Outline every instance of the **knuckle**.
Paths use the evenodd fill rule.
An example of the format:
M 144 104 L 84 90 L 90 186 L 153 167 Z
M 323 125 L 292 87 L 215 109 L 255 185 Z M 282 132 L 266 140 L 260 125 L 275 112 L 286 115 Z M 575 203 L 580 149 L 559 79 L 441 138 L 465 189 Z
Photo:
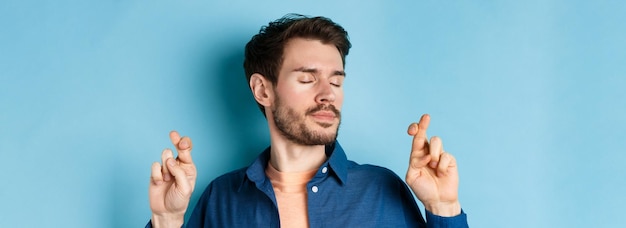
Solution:
M 186 188 L 182 190 L 181 191 L 183 195 L 183 196 L 187 197 L 187 198 L 191 196 L 192 192 L 190 188 Z

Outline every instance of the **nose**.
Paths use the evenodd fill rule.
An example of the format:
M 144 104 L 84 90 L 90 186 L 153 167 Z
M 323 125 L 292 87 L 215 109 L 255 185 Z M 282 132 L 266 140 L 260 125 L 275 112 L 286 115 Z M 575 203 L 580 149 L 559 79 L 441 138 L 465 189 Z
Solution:
M 332 87 L 331 83 L 325 82 L 327 83 L 322 83 L 318 84 L 318 92 L 316 98 L 316 102 L 319 104 L 331 104 L 335 102 L 336 96 L 335 92 Z

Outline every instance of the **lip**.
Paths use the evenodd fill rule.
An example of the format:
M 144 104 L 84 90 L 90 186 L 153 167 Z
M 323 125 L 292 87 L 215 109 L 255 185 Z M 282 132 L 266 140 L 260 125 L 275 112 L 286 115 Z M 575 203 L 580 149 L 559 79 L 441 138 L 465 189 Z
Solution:
M 333 121 L 336 117 L 335 113 L 334 113 L 331 111 L 320 111 L 313 113 L 310 115 L 316 119 L 326 121 Z

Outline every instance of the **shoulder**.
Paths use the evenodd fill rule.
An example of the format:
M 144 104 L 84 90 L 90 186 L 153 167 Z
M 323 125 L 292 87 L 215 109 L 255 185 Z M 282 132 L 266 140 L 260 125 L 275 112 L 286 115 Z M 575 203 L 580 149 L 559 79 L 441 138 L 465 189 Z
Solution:
M 349 161 L 348 170 L 348 179 L 351 181 L 374 183 L 383 183 L 395 185 L 404 185 L 404 182 L 396 173 L 389 169 L 381 166 L 369 164 L 359 164 L 353 161 Z
M 238 193 L 244 183 L 245 174 L 246 168 L 241 168 L 221 175 L 214 179 L 204 188 L 200 198 L 198 202 L 198 206 L 205 207 L 209 204 L 228 199 L 230 199 Z
M 350 172 L 363 173 L 380 176 L 391 177 L 399 177 L 393 171 L 385 167 L 380 166 L 371 164 L 360 164 L 350 160 L 348 162 L 348 171 Z
M 222 189 L 223 188 L 227 188 L 234 189 L 238 188 L 244 179 L 246 174 L 246 168 L 239 168 L 241 169 L 234 170 L 221 175 L 211 181 L 207 189 L 218 188 Z
M 412 193 L 404 181 L 394 172 L 387 168 L 376 165 L 366 164 L 359 164 L 352 162 L 348 167 L 348 175 L 344 186 L 347 192 L 358 197 L 361 201 L 367 199 L 370 205 L 377 205 L 377 207 L 384 207 L 391 211 L 403 214 L 409 210 L 409 214 L 417 214 L 418 208 Z M 403 208 L 401 211 L 394 210 Z

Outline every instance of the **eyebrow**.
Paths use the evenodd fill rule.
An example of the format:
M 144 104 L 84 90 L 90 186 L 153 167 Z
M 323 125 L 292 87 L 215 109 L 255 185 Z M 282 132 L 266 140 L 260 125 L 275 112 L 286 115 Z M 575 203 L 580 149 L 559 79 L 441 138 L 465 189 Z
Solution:
M 309 73 L 318 74 L 319 72 L 319 70 L 315 68 L 312 68 L 300 67 L 293 70 L 295 72 L 300 72 Z M 335 75 L 340 76 L 344 76 L 345 78 L 346 74 L 345 71 L 341 70 L 342 71 L 336 70 L 338 71 L 334 71 L 332 75 L 335 76 Z

